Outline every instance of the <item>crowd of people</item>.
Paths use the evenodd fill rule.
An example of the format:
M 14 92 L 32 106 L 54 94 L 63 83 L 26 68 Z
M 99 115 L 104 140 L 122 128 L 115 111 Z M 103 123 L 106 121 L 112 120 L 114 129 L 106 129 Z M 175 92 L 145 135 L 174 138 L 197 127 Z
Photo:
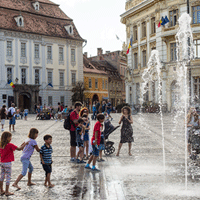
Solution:
M 21 189 L 18 184 L 27 173 L 28 168 L 28 186 L 34 185 L 31 179 L 33 170 L 33 166 L 30 160 L 31 156 L 35 150 L 40 153 L 39 157 L 46 176 L 44 183 L 45 186 L 54 187 L 50 178 L 52 170 L 52 156 L 53 150 L 51 145 L 52 141 L 52 135 L 45 135 L 44 140 L 45 144 L 40 148 L 38 146 L 36 140 L 38 136 L 39 132 L 36 128 L 31 128 L 28 135 L 28 139 L 23 144 L 18 147 L 11 143 L 12 137 L 11 130 L 11 126 L 13 126 L 13 132 L 15 123 L 14 118 L 16 112 L 14 103 L 7 111 L 4 105 L 1 110 L 1 122 L 5 120 L 5 116 L 9 117 L 9 131 L 4 131 L 1 136 L 0 146 L 1 164 L 0 189 L 1 195 L 13 195 L 13 193 L 9 192 L 9 188 L 11 176 L 11 164 L 14 160 L 14 150 L 22 151 L 21 160 L 22 166 L 22 170 L 18 177 L 15 181 L 12 186 L 18 189 Z M 103 133 L 104 125 L 104 121 L 107 120 L 112 119 L 110 115 L 111 107 L 110 102 L 103 102 L 101 111 L 100 108 L 100 103 L 96 102 L 97 107 L 95 115 L 96 122 L 93 128 L 93 133 L 90 141 L 89 130 L 93 127 L 91 127 L 88 108 L 84 107 L 81 102 L 76 102 L 73 109 L 65 110 L 69 117 L 66 118 L 65 121 L 69 118 L 70 128 L 69 127 L 70 135 L 70 162 L 78 164 L 85 164 L 85 169 L 89 169 L 93 172 L 99 172 L 100 170 L 96 168 L 96 161 L 101 162 L 105 161 L 103 158 L 103 150 L 105 150 L 105 138 Z M 131 157 L 131 143 L 134 141 L 133 136 L 133 130 L 131 125 L 133 121 L 130 108 L 125 106 L 122 110 L 122 115 L 120 118 L 119 124 L 123 123 L 121 131 L 121 137 L 118 150 L 116 155 L 118 157 L 123 143 L 128 143 L 129 150 L 129 154 Z M 65 109 L 62 104 L 58 104 L 57 118 L 62 115 Z M 38 114 L 37 108 L 43 111 L 46 109 L 45 104 L 43 108 L 37 106 L 36 110 L 37 116 Z M 3 182 L 6 178 L 6 190 L 3 189 Z M 4 129 L 3 125 L 5 121 L 2 125 L 2 129 Z M 92 166 L 90 167 L 91 162 Z

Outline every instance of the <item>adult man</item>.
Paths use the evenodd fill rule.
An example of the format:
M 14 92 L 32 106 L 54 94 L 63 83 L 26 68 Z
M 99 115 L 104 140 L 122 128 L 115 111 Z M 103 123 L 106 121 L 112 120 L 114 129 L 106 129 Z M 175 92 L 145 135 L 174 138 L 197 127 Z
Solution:
M 100 104 L 98 99 L 96 102 L 96 117 L 99 113 L 99 110 Z
M 112 122 L 113 119 L 110 114 L 111 113 L 112 105 L 109 99 L 108 98 L 107 108 L 107 112 L 109 119 L 110 117 Z
M 70 154 L 71 160 L 69 161 L 73 162 L 76 161 L 76 145 L 77 147 L 76 138 L 76 128 L 78 125 L 79 113 L 81 109 L 82 103 L 80 102 L 76 102 L 74 106 L 75 107 L 74 111 L 71 112 L 70 117 L 71 122 L 70 137 Z
M 102 103 L 102 111 L 103 115 L 106 110 L 106 102 L 104 100 Z
M 15 105 L 16 104 L 12 103 L 10 108 L 8 109 L 9 123 L 9 130 L 11 133 L 11 125 L 13 128 L 13 132 L 15 132 L 15 127 L 14 129 L 15 123 L 15 116 L 14 115 L 16 111 L 15 110 Z M 9 116 L 9 112 L 11 115 L 12 116 Z

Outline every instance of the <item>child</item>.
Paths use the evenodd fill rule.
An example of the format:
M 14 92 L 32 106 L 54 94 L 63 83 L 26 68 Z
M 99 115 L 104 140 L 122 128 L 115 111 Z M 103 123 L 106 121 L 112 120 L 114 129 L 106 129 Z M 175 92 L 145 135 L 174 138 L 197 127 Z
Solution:
M 55 186 L 56 185 L 51 184 L 50 177 L 52 170 L 52 166 L 51 166 L 53 162 L 52 159 L 52 155 L 53 151 L 51 146 L 52 140 L 52 136 L 50 135 L 45 135 L 44 138 L 45 144 L 41 147 L 40 151 L 40 155 L 41 161 L 43 168 L 46 173 L 46 176 L 44 185 L 45 185 L 46 187 L 48 182 L 48 187 L 51 188 Z
M 1 110 L 0 111 L 0 116 L 2 128 L 1 131 L 4 131 L 4 128 L 6 116 L 6 105 L 3 105 Z
M 34 185 L 36 184 L 31 182 L 32 170 L 33 172 L 33 167 L 30 161 L 30 158 L 34 151 L 35 148 L 37 152 L 40 152 L 40 149 L 39 149 L 36 141 L 35 140 L 38 136 L 38 130 L 35 128 L 31 128 L 28 136 L 29 138 L 25 141 L 30 143 L 23 149 L 22 157 L 21 155 L 21 160 L 23 167 L 21 174 L 19 175 L 17 179 L 12 186 L 15 187 L 20 190 L 21 189 L 18 185 L 18 182 L 26 175 L 27 171 L 28 167 L 29 168 L 28 177 L 28 181 L 27 185 L 30 186 Z
M 99 152 L 98 145 L 100 145 L 101 136 L 101 132 L 102 124 L 103 123 L 105 118 L 103 114 L 98 114 L 97 116 L 97 120 L 98 120 L 95 125 L 94 128 L 93 132 L 93 136 L 91 140 L 93 150 L 92 155 L 91 155 L 89 160 L 85 167 L 87 169 L 91 169 L 90 164 L 93 161 L 92 171 L 95 172 L 99 172 L 100 170 L 95 167 L 96 161 L 99 155 Z
M 99 159 L 96 161 L 101 162 L 105 161 L 102 157 L 102 151 L 105 150 L 105 143 L 103 130 L 103 126 L 102 124 L 101 131 L 101 139 L 99 147 Z
M 11 143 L 10 142 L 12 138 L 12 134 L 10 132 L 6 131 L 2 133 L 0 145 L 1 166 L 1 170 L 0 185 L 0 193 L 1 195 L 5 194 L 7 196 L 13 195 L 14 193 L 9 192 L 9 188 L 11 176 L 11 166 L 12 166 L 11 162 L 14 161 L 14 151 L 17 150 L 19 151 L 23 149 L 28 143 L 24 143 L 19 147 L 18 147 Z M 5 176 L 6 178 L 6 191 L 3 190 L 3 183 Z
M 85 131 L 85 129 L 84 124 L 83 126 L 84 120 L 81 118 L 79 118 L 78 121 L 78 126 L 76 128 L 76 139 L 77 145 L 79 149 L 79 152 L 77 154 L 77 163 L 87 163 L 83 161 L 84 151 L 83 135 Z M 79 161 L 78 156 L 80 156 L 80 160 Z
M 25 109 L 24 112 L 24 116 L 26 121 L 27 121 L 28 111 L 28 109 Z
M 90 123 L 88 119 L 88 115 L 87 114 L 83 114 L 84 124 L 83 124 L 85 127 L 84 142 L 84 149 L 86 149 L 86 159 L 88 159 L 88 155 L 89 145 L 89 137 Z

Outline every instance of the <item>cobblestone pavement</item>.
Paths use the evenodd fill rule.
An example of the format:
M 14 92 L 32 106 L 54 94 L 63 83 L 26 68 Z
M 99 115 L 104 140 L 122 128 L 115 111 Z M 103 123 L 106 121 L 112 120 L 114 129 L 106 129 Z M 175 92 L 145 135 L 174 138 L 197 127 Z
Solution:
M 168 114 L 164 116 L 164 124 L 166 165 L 164 173 L 163 161 L 162 140 L 161 124 L 159 115 L 155 114 L 139 114 L 133 116 L 134 120 L 133 128 L 135 141 L 133 145 L 132 158 L 128 154 L 128 145 L 124 144 L 122 148 L 120 156 L 116 158 L 115 153 L 108 157 L 105 157 L 106 162 L 96 164 L 102 172 L 94 174 L 84 169 L 84 165 L 73 164 L 69 162 L 69 132 L 63 129 L 63 123 L 52 121 L 45 121 L 35 120 L 35 115 L 28 115 L 28 121 L 21 120 L 17 120 L 16 131 L 13 135 L 12 143 L 19 145 L 26 139 L 30 127 L 36 127 L 40 131 L 37 141 L 40 148 L 43 144 L 43 136 L 50 133 L 53 137 L 52 147 L 54 151 L 53 156 L 53 162 L 52 183 L 56 185 L 53 189 L 44 188 L 44 172 L 40 163 L 39 154 L 35 151 L 31 158 L 34 169 L 32 180 L 38 185 L 30 187 L 27 186 L 27 176 L 23 178 L 19 185 L 23 188 L 18 192 L 12 187 L 9 189 L 16 194 L 7 198 L 3 195 L 0 199 L 28 200 L 26 199 L 37 200 L 45 200 L 82 199 L 91 200 L 95 199 L 124 200 L 159 200 L 164 199 L 169 200 L 196 199 L 200 199 L 200 170 L 197 163 L 188 162 L 188 191 L 185 190 L 184 139 L 183 119 L 178 119 L 178 124 L 176 130 L 173 121 L 173 116 Z M 21 171 L 21 164 L 20 160 L 21 152 L 17 151 L 15 154 L 15 162 L 13 162 L 12 182 L 15 180 Z M 118 129 L 110 135 L 109 140 L 114 141 L 116 150 L 120 139 L 120 129 Z M 117 125 L 120 114 L 113 114 L 113 125 Z M 8 121 L 6 121 L 6 128 L 8 128 Z M 92 128 L 95 122 L 92 121 Z

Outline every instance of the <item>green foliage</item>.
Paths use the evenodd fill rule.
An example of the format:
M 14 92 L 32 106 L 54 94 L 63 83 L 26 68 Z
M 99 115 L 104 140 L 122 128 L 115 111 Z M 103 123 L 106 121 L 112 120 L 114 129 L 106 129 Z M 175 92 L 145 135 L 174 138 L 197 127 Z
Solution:
M 72 102 L 74 102 L 79 101 L 83 103 L 85 99 L 84 91 L 86 90 L 85 85 L 84 87 L 84 82 L 80 81 L 76 83 L 71 90 L 72 94 L 73 93 L 71 98 Z

